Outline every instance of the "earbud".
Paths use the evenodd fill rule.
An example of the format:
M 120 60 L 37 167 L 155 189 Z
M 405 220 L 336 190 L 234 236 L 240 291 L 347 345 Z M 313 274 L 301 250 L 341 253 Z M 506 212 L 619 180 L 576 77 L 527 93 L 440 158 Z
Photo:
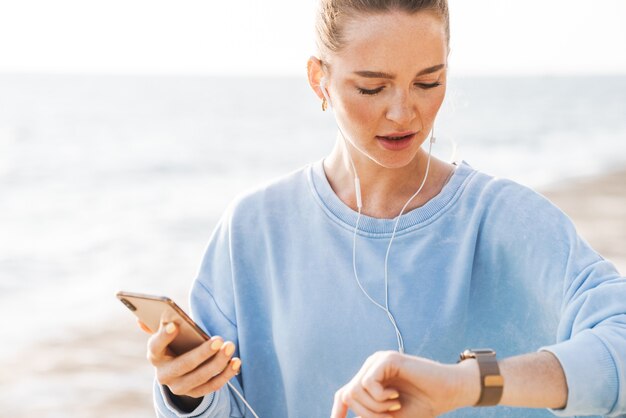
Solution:
M 355 186 L 355 190 L 356 204 L 359 211 L 359 213 L 362 209 L 362 203 L 361 190 L 359 177 L 355 174 L 354 180 Z M 355 172 L 356 174 L 356 169 Z
M 330 107 L 332 108 L 332 104 L 327 90 L 326 85 L 327 82 L 325 77 L 322 77 L 320 80 L 320 88 L 322 92 L 322 93 Z

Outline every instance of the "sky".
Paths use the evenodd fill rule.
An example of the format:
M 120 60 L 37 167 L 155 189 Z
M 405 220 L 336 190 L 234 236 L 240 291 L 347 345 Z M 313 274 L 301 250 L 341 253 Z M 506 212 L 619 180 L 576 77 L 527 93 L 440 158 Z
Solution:
M 109 73 L 118 74 L 293 75 L 304 74 L 307 57 L 314 53 L 313 21 L 317 0 L 241 0 L 237 1 L 195 0 L 0 0 L 0 72 Z M 626 1 L 622 0 L 449 0 L 451 19 L 451 71 L 463 75 L 621 74 L 626 74 Z

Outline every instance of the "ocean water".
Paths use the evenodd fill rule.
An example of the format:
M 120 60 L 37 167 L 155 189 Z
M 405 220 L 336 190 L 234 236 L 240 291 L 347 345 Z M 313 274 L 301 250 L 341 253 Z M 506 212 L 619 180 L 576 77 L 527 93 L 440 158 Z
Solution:
M 0 75 L 0 314 L 4 344 L 0 344 L 0 371 L 24 350 L 51 339 L 73 338 L 104 324 L 119 323 L 120 328 L 135 325 L 113 294 L 120 289 L 170 295 L 186 307 L 186 295 L 215 222 L 228 203 L 241 191 L 323 157 L 333 146 L 336 131 L 331 112 L 321 113 L 320 104 L 303 78 L 245 78 L 30 75 Z M 446 101 L 437 120 L 435 154 L 443 158 L 463 159 L 480 170 L 538 188 L 573 177 L 600 173 L 626 166 L 626 76 L 602 77 L 450 78 Z

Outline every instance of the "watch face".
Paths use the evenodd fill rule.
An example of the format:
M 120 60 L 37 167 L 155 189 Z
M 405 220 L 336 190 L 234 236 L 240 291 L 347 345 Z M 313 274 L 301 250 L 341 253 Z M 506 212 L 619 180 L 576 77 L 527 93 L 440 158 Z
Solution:
M 467 349 L 461 353 L 460 356 L 460 361 L 472 358 L 475 358 L 475 354 L 472 350 L 468 349 Z
M 496 353 L 493 349 L 485 348 L 482 348 L 478 349 L 473 349 L 469 350 L 476 354 L 491 354 L 495 355 Z
M 481 348 L 477 349 L 467 349 L 460 354 L 460 361 L 473 358 L 475 359 L 479 355 L 492 355 L 495 357 L 496 353 L 494 350 L 487 348 Z

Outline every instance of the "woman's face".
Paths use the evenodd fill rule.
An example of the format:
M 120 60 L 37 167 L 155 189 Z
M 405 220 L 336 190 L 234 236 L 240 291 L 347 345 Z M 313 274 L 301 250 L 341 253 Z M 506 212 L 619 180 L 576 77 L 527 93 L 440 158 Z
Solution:
M 379 14 L 359 16 L 347 22 L 344 27 L 344 48 L 326 58 L 330 71 L 326 68 L 327 87 L 335 115 L 345 137 L 360 153 L 381 166 L 389 168 L 401 168 L 415 160 L 421 146 L 431 130 L 435 118 L 445 96 L 448 49 L 444 24 L 436 15 L 429 12 L 419 12 L 412 15 L 402 12 L 388 12 Z M 361 156 L 352 154 L 355 159 Z

